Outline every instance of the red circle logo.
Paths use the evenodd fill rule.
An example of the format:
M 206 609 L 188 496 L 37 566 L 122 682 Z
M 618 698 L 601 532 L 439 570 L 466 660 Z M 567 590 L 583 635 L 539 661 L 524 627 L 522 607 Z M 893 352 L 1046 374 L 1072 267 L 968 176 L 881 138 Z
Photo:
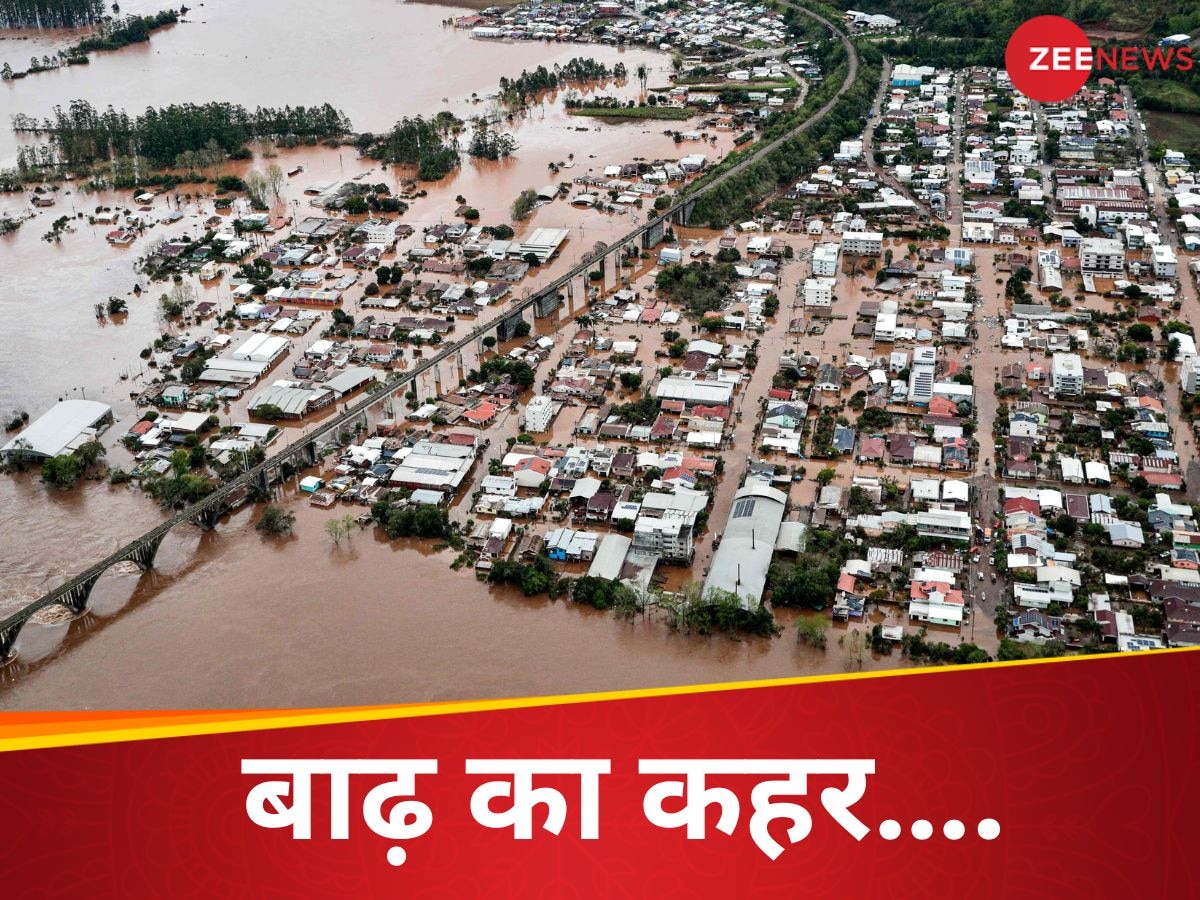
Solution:
M 1027 97 L 1039 102 L 1054 103 L 1070 98 L 1083 87 L 1092 69 L 1093 52 L 1082 29 L 1073 22 L 1055 15 L 1043 15 L 1027 21 L 1014 31 L 1007 44 L 1005 62 L 1007 71 L 1014 87 Z

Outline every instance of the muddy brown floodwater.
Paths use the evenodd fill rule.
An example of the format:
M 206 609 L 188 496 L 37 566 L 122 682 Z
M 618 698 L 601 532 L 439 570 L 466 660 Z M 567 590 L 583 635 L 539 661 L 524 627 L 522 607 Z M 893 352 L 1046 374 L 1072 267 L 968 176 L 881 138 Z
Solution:
M 266 540 L 253 529 L 253 510 L 242 510 L 208 534 L 184 525 L 168 536 L 150 575 L 112 570 L 96 585 L 91 612 L 74 622 L 29 624 L 21 635 L 18 660 L 0 670 L 0 708 L 175 707 L 331 705 L 538 694 L 761 678 L 844 670 L 833 629 L 828 654 L 797 646 L 790 630 L 777 640 L 706 638 L 677 634 L 658 621 L 617 622 L 609 614 L 480 585 L 470 573 L 450 570 L 451 554 L 408 543 L 391 543 L 369 528 L 338 548 L 324 534 L 321 518 L 346 512 L 312 510 L 288 487 L 288 501 L 301 513 L 294 537 Z M 94 56 L 92 63 L 0 85 L 0 121 L 17 111 L 42 116 L 75 98 L 132 109 L 183 101 L 228 100 L 249 106 L 330 102 L 345 111 L 360 130 L 383 130 L 401 116 L 447 109 L 464 118 L 493 110 L 487 99 L 501 76 L 583 55 L 648 68 L 663 83 L 670 61 L 664 54 L 591 45 L 481 42 L 439 24 L 462 11 L 440 6 L 219 0 L 193 8 L 188 23 L 156 33 L 149 44 Z M 181 199 L 182 222 L 150 230 L 127 248 L 108 245 L 104 227 L 82 223 L 53 245 L 39 239 L 54 218 L 104 205 L 131 206 L 128 194 L 85 195 L 67 185 L 56 203 L 0 242 L 0 409 L 40 412 L 62 397 L 83 396 L 112 404 L 120 430 L 138 417 L 130 396 L 154 374 L 139 364 L 138 352 L 169 326 L 157 314 L 158 286 L 148 286 L 133 264 L 152 242 L 198 229 L 212 211 L 211 198 Z M 33 474 L 0 478 L 0 613 L 8 614 L 161 520 L 162 512 L 137 491 L 89 482 L 68 493 L 49 493 Z M 702 148 L 676 145 L 662 131 L 676 122 L 601 123 L 564 116 L 557 97 L 511 125 L 520 146 L 515 158 L 499 163 L 470 162 L 428 191 L 403 218 L 415 228 L 452 219 L 458 193 L 480 210 L 483 223 L 507 221 L 510 202 L 522 189 L 586 174 L 634 158 L 673 158 Z M 275 214 L 311 214 L 303 189 L 316 181 L 359 176 L 396 186 L 403 176 L 345 150 L 309 148 L 279 153 L 278 164 L 305 171 L 289 181 Z M 597 241 L 610 241 L 632 228 L 631 218 L 580 211 L 560 201 L 539 209 L 525 227 L 567 227 L 572 234 L 559 260 L 517 288 L 517 294 L 564 271 Z M 20 63 L 70 39 L 45 35 L 0 42 L 0 58 Z M 111 294 L 128 298 L 129 315 L 97 322 L 92 308 Z M 0 130 L 0 165 L 10 165 L 19 143 L 6 127 Z M 196 285 L 202 298 L 229 304 L 228 284 Z M 715 160 L 729 150 L 729 133 L 701 150 Z M 0 211 L 23 212 L 26 197 L 0 196 Z M 637 84 L 593 86 L 604 93 L 633 96 Z M 752 415 L 739 427 L 738 452 L 748 451 Z M 516 427 L 510 421 L 493 430 L 493 452 Z M 576 165 L 552 176 L 547 165 L 573 157 Z M 177 206 L 165 195 L 151 204 L 158 213 Z M 779 331 L 765 341 L 774 354 L 785 340 Z M 259 159 L 227 168 L 232 173 L 267 164 Z M 149 292 L 139 299 L 130 292 L 139 279 Z M 191 337 L 212 333 L 209 324 L 190 328 Z M 900 662 L 868 659 L 867 668 Z M 139 2 L 125 11 L 153 11 Z
M 626 622 L 569 602 L 525 598 L 514 591 L 479 587 L 469 573 L 451 571 L 448 556 L 425 548 L 391 543 L 367 528 L 336 548 L 322 531 L 320 514 L 306 509 L 292 540 L 264 539 L 253 530 L 251 510 L 242 511 L 211 534 L 183 527 L 170 535 L 160 552 L 157 570 L 148 576 L 106 574 L 94 591 L 92 612 L 71 624 L 25 629 L 19 661 L 0 671 L 9 686 L 0 699 L 3 708 L 126 707 L 316 706 L 540 694 L 777 677 L 843 669 L 835 646 L 823 654 L 796 645 L 792 633 L 775 640 L 687 637 L 655 622 Z

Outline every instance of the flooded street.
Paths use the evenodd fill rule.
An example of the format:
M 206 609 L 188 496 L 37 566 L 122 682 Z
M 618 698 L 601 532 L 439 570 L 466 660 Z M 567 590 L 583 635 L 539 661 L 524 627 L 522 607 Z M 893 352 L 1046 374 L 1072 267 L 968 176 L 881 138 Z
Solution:
M 319 511 L 293 496 L 300 518 L 293 538 L 268 541 L 253 530 L 253 510 L 242 510 L 211 534 L 183 526 L 169 536 L 150 575 L 113 570 L 97 583 L 88 615 L 72 623 L 32 624 L 22 633 L 17 661 L 0 670 L 0 708 L 74 707 L 339 705 L 564 692 L 787 676 L 845 669 L 833 629 L 827 654 L 797 646 L 790 628 L 777 640 L 688 637 L 657 622 L 625 623 L 566 601 L 531 600 L 448 568 L 454 556 L 361 530 L 349 546 L 333 547 L 321 520 L 345 511 Z M 330 103 L 345 111 L 358 130 L 383 130 L 402 116 L 449 110 L 462 119 L 495 112 L 493 104 L 469 99 L 495 92 L 499 77 L 580 56 L 650 68 L 650 84 L 666 83 L 667 55 L 598 45 L 480 42 L 440 23 L 462 11 L 441 6 L 350 4 L 272 3 L 211 2 L 192 10 L 187 23 L 155 33 L 150 43 L 92 57 L 93 62 L 0 85 L 0 109 L 40 116 L 77 97 L 133 110 L 175 102 L 225 100 L 253 106 Z M 182 187 L 151 202 L 154 212 L 182 211 L 182 221 L 150 229 L 126 248 L 106 242 L 107 227 L 79 221 L 57 244 L 40 240 L 52 219 L 105 206 L 131 206 L 129 194 L 84 195 L 67 184 L 55 204 L 0 241 L 0 303 L 7 338 L 0 342 L 0 410 L 39 412 L 63 397 L 85 397 L 113 405 L 118 430 L 105 437 L 112 465 L 126 462 L 113 440 L 140 415 L 131 398 L 156 374 L 139 363 L 139 352 L 164 331 L 194 338 L 213 334 L 212 321 L 181 331 L 161 319 L 157 297 L 165 288 L 135 273 L 135 260 L 161 239 L 199 232 L 212 212 L 212 185 Z M 520 145 L 515 157 L 498 163 L 469 160 L 414 202 L 401 220 L 417 229 L 453 220 L 459 194 L 480 211 L 483 224 L 508 222 L 510 203 L 523 189 L 597 173 L 608 164 L 705 152 L 714 161 L 730 150 L 730 132 L 711 142 L 678 145 L 663 131 L 680 123 L 645 121 L 618 125 L 568 117 L 554 95 L 508 126 Z M 33 474 L 0 479 L 0 609 L 7 612 L 48 590 L 160 520 L 163 512 L 135 489 L 88 482 L 67 493 L 50 493 Z M 314 182 L 357 177 L 397 189 L 410 172 L 383 168 L 350 149 L 303 148 L 223 167 L 231 175 L 274 164 L 305 170 L 288 181 L 273 216 L 318 215 L 302 192 Z M 564 272 L 598 242 L 609 242 L 631 229 L 633 216 L 582 211 L 560 200 L 541 208 L 518 228 L 567 227 L 571 235 L 559 258 L 515 287 L 517 297 Z M 738 427 L 726 487 L 741 477 L 755 417 L 748 414 Z M 97 320 L 93 307 L 111 295 L 128 299 L 129 314 Z M 0 42 L 0 58 L 27 59 L 40 38 Z M 230 305 L 229 285 L 192 280 L 199 297 Z M 784 319 L 763 337 L 763 358 L 773 359 L 786 341 Z M 490 432 L 493 457 L 519 429 L 512 416 Z M 311 44 L 316 32 L 329 53 L 298 60 L 292 48 Z M 637 83 L 588 87 L 602 94 L 635 97 Z M 0 130 L 0 164 L 11 164 L 17 138 Z M 0 195 L 0 211 L 24 212 L 25 195 Z M 401 61 L 411 57 L 437 63 L 417 79 Z M 719 491 L 712 522 L 723 522 L 733 490 Z M 245 420 L 245 397 L 221 415 L 222 424 Z M 754 392 L 771 379 L 769 363 L 754 374 Z M 320 336 L 316 328 L 295 343 L 294 356 Z M 569 325 L 558 335 L 552 367 L 565 348 Z M 657 340 L 644 341 L 642 362 L 651 365 Z M 569 415 L 553 438 L 570 443 Z M 538 320 L 534 333 L 553 333 L 554 319 Z M 374 57 L 371 65 L 347 66 L 345 57 Z M 573 158 L 574 166 L 553 175 L 547 167 Z M 428 376 L 417 386 L 421 397 L 434 393 Z M 469 512 L 461 499 L 452 514 L 463 521 Z M 710 532 L 696 558 L 712 553 Z M 899 657 L 866 665 L 897 665 Z

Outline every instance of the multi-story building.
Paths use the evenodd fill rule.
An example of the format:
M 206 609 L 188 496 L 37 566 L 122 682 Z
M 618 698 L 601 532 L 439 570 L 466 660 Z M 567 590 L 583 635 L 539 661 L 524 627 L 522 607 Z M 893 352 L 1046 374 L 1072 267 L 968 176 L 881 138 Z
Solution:
M 838 258 L 840 249 L 838 244 L 828 242 L 817 245 L 812 251 L 812 273 L 814 277 L 835 277 L 837 273 Z
M 843 251 L 848 254 L 867 256 L 880 256 L 882 252 L 882 246 L 883 236 L 880 232 L 844 232 L 841 246 Z
M 1080 395 L 1083 391 L 1084 376 L 1081 358 L 1078 354 L 1068 353 L 1055 353 L 1053 356 L 1051 370 L 1053 387 L 1057 394 L 1074 395 Z
M 1125 265 L 1125 248 L 1120 240 L 1108 238 L 1084 238 L 1080 244 L 1080 264 L 1083 272 L 1119 273 L 1124 271 Z
M 804 303 L 805 307 L 831 307 L 833 300 L 833 292 L 836 282 L 834 278 L 828 277 L 806 279 L 803 287 Z
M 1180 385 L 1182 390 L 1189 394 L 1195 394 L 1200 388 L 1200 356 L 1190 355 L 1182 358 L 1180 365 Z
M 696 516 L 707 506 L 708 496 L 706 492 L 679 488 L 673 494 L 649 493 L 643 499 L 639 515 L 635 523 L 632 547 L 636 551 L 659 555 L 664 561 L 688 564 L 692 561 Z
M 1156 278 L 1174 280 L 1177 275 L 1177 266 L 1175 254 L 1169 246 L 1161 244 L 1152 247 L 1152 262 L 1153 272 Z
M 966 542 L 970 542 L 972 538 L 971 519 L 968 513 L 962 511 L 942 509 L 932 509 L 915 514 L 915 527 L 920 536 Z
M 548 430 L 557 410 L 554 403 L 549 397 L 539 395 L 530 399 L 524 410 L 524 430 L 529 433 L 541 433 Z

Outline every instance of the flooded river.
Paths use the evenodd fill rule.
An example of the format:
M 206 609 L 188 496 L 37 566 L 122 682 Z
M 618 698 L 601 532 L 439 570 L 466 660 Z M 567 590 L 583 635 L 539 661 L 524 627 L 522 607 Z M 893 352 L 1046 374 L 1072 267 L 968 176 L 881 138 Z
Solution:
M 292 539 L 266 540 L 253 531 L 252 510 L 242 510 L 212 534 L 182 526 L 167 538 L 152 574 L 108 573 L 95 588 L 92 613 L 70 624 L 31 624 L 22 634 L 19 660 L 0 671 L 1 708 L 330 705 L 549 693 L 744 679 L 844 670 L 834 631 L 826 655 L 797 646 L 791 632 L 774 641 L 688 637 L 655 622 L 622 623 L 592 610 L 489 588 L 448 567 L 453 556 L 359 531 L 348 546 L 334 547 L 321 527 L 324 513 L 305 508 Z M 489 110 L 488 102 L 471 102 L 494 91 L 500 76 L 581 56 L 651 68 L 651 84 L 664 82 L 669 60 L 662 54 L 600 46 L 479 42 L 440 23 L 460 10 L 424 5 L 222 0 L 195 7 L 186 23 L 156 34 L 148 45 L 93 56 L 93 63 L 0 85 L 0 112 L 40 115 L 75 98 L 132 109 L 181 101 L 230 100 L 249 106 L 330 102 L 345 111 L 358 129 L 382 130 L 402 116 L 449 109 L 463 119 Z M 56 203 L 0 242 L 0 411 L 22 408 L 36 415 L 61 397 L 84 396 L 114 405 L 120 429 L 138 416 L 129 395 L 154 374 L 140 366 L 137 352 L 168 327 L 157 314 L 158 285 L 136 298 L 134 261 L 154 241 L 198 228 L 212 210 L 210 197 L 157 198 L 154 209 L 180 208 L 184 221 L 151 230 L 128 248 L 108 245 L 104 227 L 81 223 L 58 244 L 40 240 L 55 217 L 130 201 L 127 195 L 83 195 L 65 186 Z M 89 482 L 68 493 L 49 493 L 33 475 L 0 478 L 0 611 L 43 593 L 160 520 L 160 511 L 137 491 Z M 458 194 L 480 210 L 483 223 L 507 221 L 509 204 L 522 189 L 598 171 L 610 163 L 694 153 L 662 133 L 669 123 L 598 124 L 565 116 L 554 97 L 511 126 L 520 146 L 516 157 L 500 163 L 471 163 L 434 186 L 403 218 L 415 228 L 453 219 Z M 281 153 L 275 163 L 305 171 L 290 181 L 275 213 L 309 215 L 304 188 L 317 181 L 358 176 L 397 187 L 402 176 L 354 153 L 311 148 Z M 610 241 L 632 227 L 631 217 L 583 212 L 560 201 L 540 209 L 526 227 L 554 226 L 572 229 L 561 258 L 516 291 L 554 277 L 600 241 Z M 20 63 L 57 42 L 42 34 L 29 41 L 0 41 L 0 58 Z M 129 298 L 129 315 L 98 322 L 93 307 L 111 294 Z M 12 133 L 0 128 L 0 164 L 10 164 L 17 145 Z M 230 302 L 226 283 L 201 289 L 201 298 Z M 728 151 L 728 135 L 702 149 L 714 159 Z M 25 198 L 0 196 L 0 210 L 21 211 Z M 596 89 L 633 97 L 636 83 Z M 576 165 L 553 176 L 547 166 L 573 157 Z M 267 165 L 256 160 L 226 167 L 229 173 Z
M 19 660 L 0 672 L 8 688 L 0 696 L 0 708 L 331 705 L 539 694 L 776 677 L 844 669 L 834 631 L 826 654 L 798 646 L 790 632 L 775 640 L 687 637 L 654 622 L 625 623 L 585 607 L 477 585 L 471 574 L 449 569 L 450 555 L 390 543 L 366 529 L 336 548 L 321 529 L 321 513 L 306 509 L 292 539 L 265 539 L 253 530 L 250 510 L 245 510 L 211 534 L 183 527 L 170 535 L 159 554 L 158 569 L 139 582 L 136 575 L 105 575 L 94 592 L 93 613 L 71 625 L 27 627 Z

